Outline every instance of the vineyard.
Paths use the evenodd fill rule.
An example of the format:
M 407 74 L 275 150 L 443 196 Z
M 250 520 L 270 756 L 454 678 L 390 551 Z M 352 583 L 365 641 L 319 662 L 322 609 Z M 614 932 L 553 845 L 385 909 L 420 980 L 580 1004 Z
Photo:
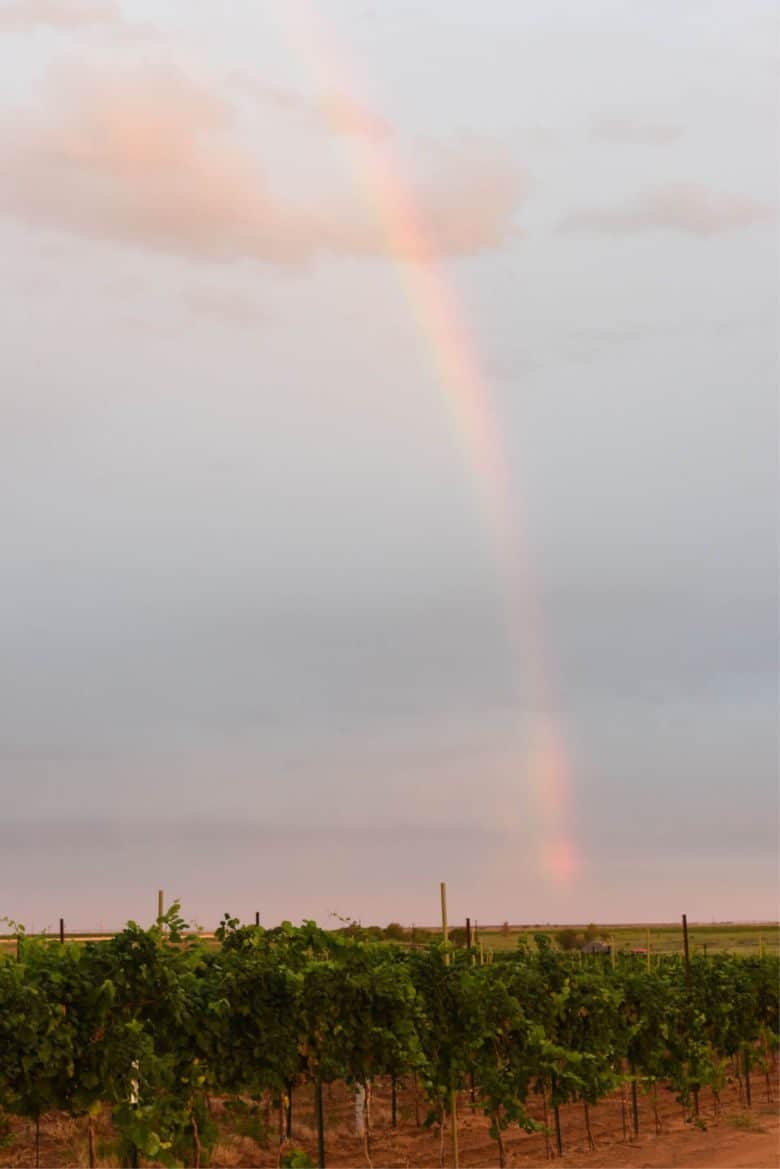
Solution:
M 372 1165 L 377 1124 L 413 1123 L 437 1141 L 440 1164 L 458 1164 L 456 1113 L 485 1116 L 493 1146 L 490 1164 L 508 1164 L 507 1136 L 522 1131 L 543 1142 L 546 1157 L 564 1155 L 567 1137 L 561 1114 L 576 1105 L 588 1143 L 593 1144 L 592 1110 L 620 1092 L 624 1124 L 631 1133 L 650 1122 L 659 1130 L 667 1103 L 673 1100 L 694 1125 L 717 1112 L 722 1095 L 737 1088 L 745 1105 L 772 1096 L 778 1041 L 778 960 L 775 955 L 737 958 L 726 955 L 655 958 L 563 952 L 543 934 L 485 962 L 476 950 L 436 942 L 414 949 L 321 930 L 313 923 L 266 930 L 225 917 L 213 946 L 187 934 L 176 905 L 149 930 L 132 923 L 110 940 L 80 944 L 20 938 L 16 955 L 0 957 L 0 1163 L 16 1137 L 11 1118 L 22 1118 L 39 1135 L 42 1117 L 57 1113 L 82 1126 L 90 1163 L 208 1166 L 221 1131 L 229 1129 L 256 1143 L 258 1163 L 299 1166 L 325 1163 L 337 1123 L 361 1135 L 364 1164 Z M 301 1124 L 304 1107 L 311 1110 L 312 1128 Z M 346 1115 L 333 1104 L 346 1098 L 351 1103 Z M 30 1164 L 41 1158 L 34 1135 Z

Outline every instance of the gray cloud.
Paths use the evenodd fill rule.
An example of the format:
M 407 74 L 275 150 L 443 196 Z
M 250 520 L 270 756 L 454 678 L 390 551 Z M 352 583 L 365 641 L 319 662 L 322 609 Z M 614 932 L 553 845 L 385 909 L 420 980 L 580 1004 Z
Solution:
M 5 851 L 27 851 L 29 847 L 28 833 L 33 833 L 38 846 L 50 851 L 91 846 L 113 851 L 116 847 L 157 849 L 174 839 L 180 850 L 213 846 L 219 849 L 257 847 L 283 853 L 289 850 L 291 843 L 321 847 L 354 845 L 357 840 L 364 845 L 384 845 L 402 839 L 409 845 L 421 846 L 434 844 L 464 847 L 470 843 L 488 847 L 507 833 L 505 828 L 442 822 L 423 823 L 411 820 L 380 823 L 372 822 L 345 824 L 336 819 L 314 825 L 297 822 L 271 822 L 246 818 L 235 821 L 182 816 L 174 820 L 145 818 L 118 820 L 114 817 L 63 817 L 55 819 L 36 818 L 27 822 L 0 823 L 0 847 Z
M 240 292 L 204 287 L 189 290 L 184 296 L 184 302 L 191 312 L 197 316 L 208 318 L 244 328 L 252 328 L 262 323 L 264 314 L 258 308 L 251 298 Z
M 621 21 L 570 8 L 578 31 L 563 48 L 553 6 L 539 0 L 536 33 L 517 4 L 486 5 L 478 26 L 454 13 L 445 35 L 431 5 L 389 5 L 363 30 L 352 0 L 331 17 L 375 89 L 392 130 L 366 109 L 318 99 L 343 80 L 343 69 L 309 70 L 261 5 L 234 5 L 215 23 L 211 5 L 0 0 L 11 54 L 0 122 L 2 247 L 5 260 L 0 587 L 0 887 L 12 917 L 88 926 L 154 915 L 158 887 L 212 925 L 228 907 L 246 920 L 349 913 L 377 920 L 435 918 L 440 879 L 449 880 L 453 920 L 674 917 L 683 891 L 689 916 L 757 916 L 776 901 L 777 727 L 776 270 L 773 229 L 745 230 L 774 198 L 765 0 L 728 19 L 730 0 L 717 0 L 705 36 L 685 19 L 668 26 L 656 6 L 621 6 Z M 571 774 L 568 817 L 583 863 L 575 881 L 557 893 L 540 874 L 541 823 L 530 654 L 508 634 L 519 603 L 503 566 L 516 536 L 501 530 L 480 483 L 496 449 L 477 449 L 483 383 L 465 383 L 457 360 L 471 353 L 492 394 L 511 498 L 527 516 L 527 556 L 540 598 L 539 642 Z M 442 265 L 442 298 L 414 302 L 386 264 L 351 260 L 390 254 L 384 232 L 398 210 L 419 215 L 438 255 L 480 258 Z M 168 64 L 151 67 L 119 19 L 153 11 Z M 548 230 L 569 212 L 592 212 L 588 240 Z M 536 158 L 541 180 L 526 204 L 521 167 Z M 529 243 L 487 255 L 512 236 L 520 208 Z M 278 269 L 332 256 L 290 281 Z M 678 177 L 699 179 L 712 191 L 669 186 Z M 52 76 L 67 48 L 71 74 Z
M 683 133 L 683 128 L 678 125 L 648 121 L 617 115 L 597 117 L 591 125 L 590 140 L 617 143 L 641 145 L 666 145 L 679 139 Z
M 343 92 L 331 92 L 314 98 L 285 87 L 271 84 L 237 71 L 229 75 L 229 83 L 236 91 L 276 110 L 293 115 L 317 129 L 325 127 L 337 135 L 361 137 L 377 142 L 387 139 L 392 132 L 389 123 L 367 107 Z
M 594 207 L 572 212 L 560 222 L 561 231 L 607 235 L 630 235 L 649 231 L 666 230 L 702 237 L 718 234 L 773 221 L 776 216 L 776 209 L 746 196 L 714 192 L 699 184 L 667 184 L 640 193 L 612 206 Z

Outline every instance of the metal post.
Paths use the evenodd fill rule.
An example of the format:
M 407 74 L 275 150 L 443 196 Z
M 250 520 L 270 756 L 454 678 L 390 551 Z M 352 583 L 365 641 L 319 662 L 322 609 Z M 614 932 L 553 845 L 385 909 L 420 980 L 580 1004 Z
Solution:
M 64 919 L 61 917 L 59 920 L 59 939 L 61 944 L 64 944 L 65 939 L 64 930 Z
M 688 932 L 687 915 L 683 913 L 682 918 L 683 941 L 684 949 L 684 955 L 686 971 L 686 976 L 690 979 L 690 957 Z
M 157 917 L 158 921 L 163 917 L 164 909 L 164 892 L 161 888 L 158 892 L 158 908 Z
M 260 922 L 260 915 L 259 911 L 256 911 L 255 916 L 255 926 L 259 928 Z

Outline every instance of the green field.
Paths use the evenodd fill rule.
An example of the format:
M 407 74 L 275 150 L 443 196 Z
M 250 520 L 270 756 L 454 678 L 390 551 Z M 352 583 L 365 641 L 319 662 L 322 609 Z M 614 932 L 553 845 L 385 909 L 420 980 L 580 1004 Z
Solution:
M 780 953 L 780 925 L 776 922 L 762 923 L 688 923 L 689 952 L 714 954 L 727 952 L 738 955 L 758 954 L 763 946 L 765 953 Z M 646 949 L 649 940 L 651 953 L 660 954 L 683 953 L 683 935 L 680 923 L 638 924 L 597 924 L 605 940 L 614 939 L 616 950 Z M 554 935 L 563 928 L 572 928 L 580 932 L 586 928 L 582 924 L 569 927 L 545 924 L 536 926 L 510 926 L 508 934 L 505 927 L 493 926 L 479 927 L 478 936 L 485 948 L 500 951 L 513 949 L 521 936 L 531 942 L 535 933 L 542 932 Z
M 688 925 L 690 953 L 753 955 L 762 952 L 780 954 L 780 923 L 694 923 Z M 651 954 L 668 954 L 683 953 L 683 935 L 680 923 L 634 924 L 597 924 L 600 937 L 607 941 L 613 940 L 617 952 L 646 949 L 649 941 Z M 558 925 L 546 923 L 537 925 L 498 925 L 478 926 L 475 936 L 486 952 L 503 952 L 516 949 L 520 938 L 532 943 L 535 933 L 544 933 L 554 938 L 562 929 L 572 929 L 582 934 L 586 924 Z M 66 934 L 66 939 L 82 941 L 104 939 L 111 934 L 84 931 L 74 935 Z M 9 934 L 0 935 L 0 954 L 13 952 L 16 945 L 15 938 Z M 441 933 L 440 927 L 429 927 L 415 932 L 434 938 Z M 456 921 L 451 927 L 456 932 L 453 940 L 462 941 L 463 929 Z M 202 937 L 209 940 L 213 935 L 205 932 Z M 57 934 L 48 934 L 55 941 Z

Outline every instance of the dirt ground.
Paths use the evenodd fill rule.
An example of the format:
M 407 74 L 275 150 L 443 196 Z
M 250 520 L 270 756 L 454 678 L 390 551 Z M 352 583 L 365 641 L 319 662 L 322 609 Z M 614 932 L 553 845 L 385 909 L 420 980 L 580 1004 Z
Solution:
M 655 1111 L 650 1095 L 639 1094 L 639 1138 L 632 1138 L 629 1094 L 616 1094 L 590 1110 L 590 1127 L 595 1148 L 589 1148 L 583 1105 L 570 1105 L 560 1109 L 564 1157 L 553 1156 L 553 1142 L 542 1133 L 525 1134 L 516 1128 L 505 1133 L 506 1165 L 521 1169 L 556 1164 L 563 1169 L 726 1169 L 780 1169 L 780 1119 L 777 1102 L 777 1085 L 755 1084 L 751 1109 L 746 1108 L 736 1083 L 723 1089 L 719 1111 L 710 1093 L 702 1090 L 699 1124 L 690 1123 L 670 1092 L 659 1088 Z M 386 1167 L 437 1169 L 440 1164 L 440 1136 L 438 1129 L 416 1124 L 416 1115 L 423 1121 L 425 1108 L 416 1105 L 410 1089 L 398 1095 L 398 1128 L 392 1128 L 388 1088 L 376 1085 L 372 1105 L 371 1157 L 374 1169 Z M 354 1135 L 354 1099 L 343 1085 L 336 1085 L 325 1093 L 326 1131 L 326 1161 L 329 1168 L 358 1169 L 368 1165 L 363 1139 Z M 42 1169 L 87 1165 L 86 1123 L 51 1113 L 42 1119 L 40 1161 Z M 278 1163 L 278 1145 L 273 1138 L 266 1147 L 221 1125 L 221 1134 L 210 1161 L 214 1169 L 273 1169 Z M 460 1165 L 465 1169 L 486 1169 L 499 1164 L 496 1145 L 489 1135 L 486 1119 L 470 1109 L 467 1095 L 459 1101 L 459 1133 Z M 303 1149 L 316 1165 L 316 1137 L 311 1090 L 299 1089 L 294 1098 L 293 1138 L 285 1147 Z M 18 1169 L 35 1165 L 33 1130 L 28 1123 L 11 1119 L 11 1138 L 0 1150 L 0 1165 Z M 119 1160 L 111 1145 L 110 1120 L 107 1113 L 98 1124 L 98 1165 L 119 1166 Z M 444 1165 L 453 1165 L 450 1131 L 444 1131 Z M 541 1101 L 535 1101 L 534 1114 L 542 1120 Z

